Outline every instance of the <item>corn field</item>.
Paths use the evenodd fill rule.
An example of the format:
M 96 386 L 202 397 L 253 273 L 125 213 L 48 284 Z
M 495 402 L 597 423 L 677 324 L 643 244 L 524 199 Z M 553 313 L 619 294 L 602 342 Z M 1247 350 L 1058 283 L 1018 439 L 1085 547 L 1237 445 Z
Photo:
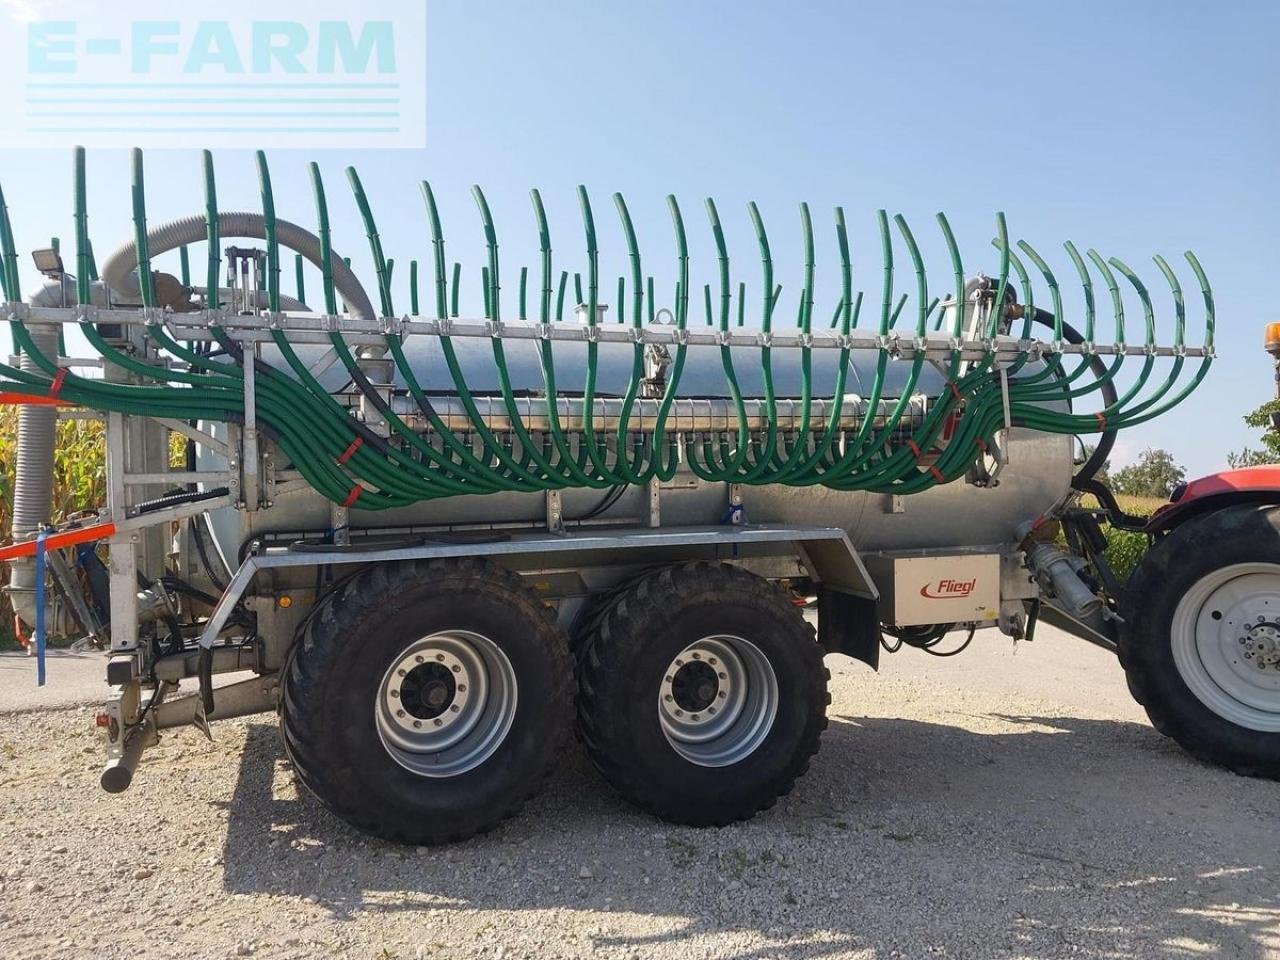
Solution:
M 104 425 L 100 419 L 62 419 L 58 422 L 52 522 L 57 523 L 83 511 L 95 510 L 105 502 L 106 481 Z M 17 450 L 17 428 L 19 407 L 0 405 L 0 530 L 9 531 L 12 512 Z M 14 643 L 12 610 L 7 594 L 0 594 L 0 647 Z

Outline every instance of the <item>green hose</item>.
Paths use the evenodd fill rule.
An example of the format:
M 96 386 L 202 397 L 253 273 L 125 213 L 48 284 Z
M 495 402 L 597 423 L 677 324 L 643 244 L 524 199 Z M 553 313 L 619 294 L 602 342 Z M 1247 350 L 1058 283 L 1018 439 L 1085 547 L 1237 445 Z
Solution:
M 586 369 L 581 391 L 582 427 L 571 435 L 561 420 L 553 341 L 541 335 L 536 344 L 547 427 L 537 434 L 525 422 L 502 336 L 502 294 L 497 232 L 483 191 L 473 188 L 487 247 L 481 288 L 498 387 L 494 398 L 511 425 L 502 435 L 490 428 L 467 381 L 448 329 L 439 331 L 443 381 L 424 387 L 408 360 L 394 310 L 394 260 L 387 257 L 360 176 L 350 167 L 346 175 L 365 228 L 386 326 L 381 344 L 354 353 L 340 329 L 329 328 L 326 339 L 364 401 L 375 409 L 386 430 L 376 431 L 322 387 L 277 324 L 269 335 L 285 364 L 280 370 L 262 363 L 219 322 L 208 327 L 226 357 L 213 358 L 173 339 L 162 316 L 148 315 L 147 335 L 161 355 L 125 353 L 82 319 L 80 329 L 101 357 L 131 374 L 135 382 L 117 383 L 70 373 L 41 351 L 20 319 L 9 320 L 15 348 L 33 361 L 31 371 L 0 364 L 4 391 L 24 397 L 49 397 L 127 415 L 242 422 L 246 371 L 253 370 L 258 424 L 290 464 L 323 496 L 356 509 L 379 510 L 454 495 L 616 487 L 668 480 L 682 467 L 709 483 L 823 485 L 836 489 L 912 493 L 962 477 L 1004 424 L 1006 399 L 1012 425 L 1054 433 L 1086 433 L 1141 424 L 1182 401 L 1203 381 L 1211 364 L 1215 324 L 1213 293 L 1196 258 L 1185 255 L 1201 289 L 1206 323 L 1200 362 L 1186 375 L 1186 304 L 1179 279 L 1164 258 L 1154 258 L 1174 302 L 1173 360 L 1158 383 L 1155 310 L 1147 287 L 1123 261 L 1063 245 L 1085 292 L 1084 340 L 1094 343 L 1096 307 L 1089 263 L 1102 279 L 1112 300 L 1119 353 L 1102 369 L 1086 347 L 1069 371 L 1061 345 L 1066 320 L 1058 280 L 1048 262 L 1024 239 L 1016 244 L 1048 288 L 1054 338 L 1038 364 L 1029 348 L 1036 283 L 1010 243 L 1003 215 L 996 216 L 1000 266 L 980 360 L 966 360 L 960 348 L 968 305 L 960 252 L 945 216 L 937 216 L 954 278 L 949 358 L 927 361 L 923 348 L 931 318 L 939 331 L 945 316 L 929 289 L 917 240 L 902 215 L 891 218 L 916 274 L 915 296 L 894 292 L 894 245 L 887 213 L 878 213 L 884 272 L 874 371 L 856 428 L 841 427 L 848 377 L 863 297 L 853 289 L 852 261 L 843 210 L 834 211 L 841 287 L 829 327 L 841 336 L 828 414 L 816 425 L 812 355 L 816 262 L 810 208 L 800 205 L 804 263 L 796 316 L 799 397 L 790 405 L 796 429 L 780 430 L 772 324 L 780 295 L 768 237 L 755 203 L 748 205 L 761 256 L 759 343 L 765 428 L 752 431 L 730 337 L 747 323 L 746 282 L 734 281 L 725 233 L 714 200 L 705 203 L 716 253 L 717 283 L 704 285 L 704 315 L 717 340 L 732 425 L 697 436 L 675 434 L 668 425 L 688 360 L 689 250 L 679 205 L 667 197 L 676 241 L 675 344 L 655 414 L 638 424 L 634 415 L 645 383 L 645 328 L 657 320 L 653 277 L 645 275 L 632 217 L 620 193 L 613 197 L 627 253 L 614 302 L 618 322 L 636 330 L 616 428 L 597 431 L 601 251 L 587 190 L 577 188 L 586 246 L 586 269 L 573 273 L 577 303 L 585 309 Z M 1109 390 L 1126 358 L 1124 307 L 1119 274 L 1143 309 L 1144 362 L 1123 393 L 1094 413 L 1064 412 L 1063 405 Z M 550 230 L 540 195 L 532 191 L 540 252 L 533 308 L 538 325 L 563 321 L 569 270 L 554 285 Z M 425 181 L 437 320 L 459 316 L 461 264 L 454 262 L 449 286 L 438 209 Z M 148 241 L 143 156 L 133 151 L 132 210 L 140 298 L 145 309 L 157 306 Z M 89 304 L 95 268 L 88 229 L 85 154 L 75 151 L 76 300 Z M 256 154 L 265 227 L 267 308 L 279 312 L 281 255 L 273 191 L 265 154 Z M 367 377 L 367 350 L 384 351 L 429 430 L 415 430 Z M 219 310 L 220 239 L 212 157 L 203 153 L 207 255 L 206 308 Z M 325 314 L 338 316 L 328 209 L 317 166 L 312 164 Z M 0 191 L 0 291 L 9 303 L 20 297 L 16 247 L 7 207 Z M 1013 273 L 1021 291 L 1024 347 L 999 371 L 996 356 L 1011 310 L 1004 299 Z M 442 391 L 456 396 L 470 425 L 464 435 L 447 429 L 428 396 Z M 917 418 L 913 410 L 927 362 L 935 362 L 945 386 Z M 915 349 L 896 397 L 885 397 L 889 365 L 907 341 Z M 528 320 L 529 269 L 521 267 L 517 297 L 519 321 Z M 409 260 L 410 314 L 419 316 L 418 261 Z M 908 301 L 915 302 L 913 332 L 894 332 Z M 298 300 L 305 297 L 303 262 L 297 255 L 294 270 Z M 187 249 L 179 248 L 182 283 L 190 285 Z

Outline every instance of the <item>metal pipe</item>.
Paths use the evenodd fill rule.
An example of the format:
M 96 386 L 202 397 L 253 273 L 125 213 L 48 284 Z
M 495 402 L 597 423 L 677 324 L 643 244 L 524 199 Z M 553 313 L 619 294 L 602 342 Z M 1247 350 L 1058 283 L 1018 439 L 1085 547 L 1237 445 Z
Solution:
M 109 793 L 120 793 L 126 790 L 130 785 L 143 751 L 155 735 L 154 719 L 148 718 L 142 722 L 131 727 L 124 734 L 125 740 L 121 755 L 108 761 L 103 770 L 100 782 L 103 789 Z M 162 681 L 156 688 L 151 698 L 149 710 L 153 710 L 162 705 L 166 696 L 175 685 Z
M 778 433 L 805 430 L 813 434 L 826 430 L 834 410 L 831 399 L 812 398 L 807 419 L 802 399 L 775 399 L 772 418 L 768 403 L 759 399 L 742 400 L 743 423 L 748 431 L 765 432 L 773 423 Z M 739 408 L 731 398 L 676 398 L 671 402 L 665 425 L 667 433 L 695 433 L 738 432 Z M 637 398 L 627 414 L 625 398 L 596 398 L 592 401 L 594 431 L 617 431 L 625 416 L 633 433 L 652 432 L 664 404 L 659 399 Z M 509 432 L 514 428 L 509 412 L 512 404 L 500 396 L 472 396 L 481 423 L 494 432 Z M 433 407 L 445 429 L 463 434 L 476 426 L 464 402 L 453 396 L 432 399 Z M 522 427 L 527 431 L 546 432 L 552 429 L 546 397 L 512 397 Z M 579 398 L 557 397 L 554 406 L 560 430 L 580 433 L 584 430 L 583 401 Z M 839 406 L 836 430 L 856 430 L 861 427 L 869 405 L 863 398 L 847 395 Z M 904 431 L 920 424 L 930 403 L 922 394 L 911 398 L 899 424 Z M 408 423 L 417 420 L 418 409 L 409 397 L 395 397 L 391 408 Z M 880 427 L 887 423 L 898 400 L 879 400 L 871 425 Z M 357 403 L 359 398 L 351 395 L 348 402 Z

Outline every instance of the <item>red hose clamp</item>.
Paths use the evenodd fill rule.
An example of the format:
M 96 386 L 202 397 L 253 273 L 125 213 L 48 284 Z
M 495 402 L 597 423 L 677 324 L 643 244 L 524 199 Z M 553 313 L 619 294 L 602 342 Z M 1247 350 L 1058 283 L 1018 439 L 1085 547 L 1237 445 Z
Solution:
M 948 442 L 951 440 L 962 419 L 961 410 L 956 407 L 947 418 L 943 426 L 941 439 Z
M 49 399 L 55 399 L 59 394 L 67 374 L 67 368 L 59 367 L 51 383 L 48 394 Z
M 360 484 L 356 484 L 342 503 L 342 507 L 347 508 L 352 506 L 364 491 L 364 489 Z
M 930 472 L 938 483 L 944 483 L 945 479 L 944 475 L 936 465 L 931 465 L 929 468 Z
M 954 381 L 950 379 L 946 379 L 946 384 L 949 389 L 956 400 L 958 401 L 963 399 L 963 395 Z
M 344 465 L 364 443 L 363 437 L 357 436 L 341 455 L 337 459 L 337 465 Z
M 913 454 L 916 460 L 919 461 L 922 456 L 920 449 L 913 439 L 909 439 L 906 444 Z
M 1094 415 L 1098 423 L 1100 430 L 1105 431 L 1106 429 L 1107 422 L 1105 414 L 1101 412 L 1095 412 Z

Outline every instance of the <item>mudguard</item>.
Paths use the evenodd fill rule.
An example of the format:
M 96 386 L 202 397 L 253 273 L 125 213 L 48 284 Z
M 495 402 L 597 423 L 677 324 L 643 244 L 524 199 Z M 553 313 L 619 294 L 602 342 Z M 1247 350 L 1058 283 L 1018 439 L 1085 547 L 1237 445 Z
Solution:
M 1257 466 L 1224 471 L 1199 478 L 1175 487 L 1169 504 L 1163 506 L 1154 513 L 1144 531 L 1150 533 L 1167 532 L 1191 517 L 1239 503 L 1280 503 L 1280 464 Z

